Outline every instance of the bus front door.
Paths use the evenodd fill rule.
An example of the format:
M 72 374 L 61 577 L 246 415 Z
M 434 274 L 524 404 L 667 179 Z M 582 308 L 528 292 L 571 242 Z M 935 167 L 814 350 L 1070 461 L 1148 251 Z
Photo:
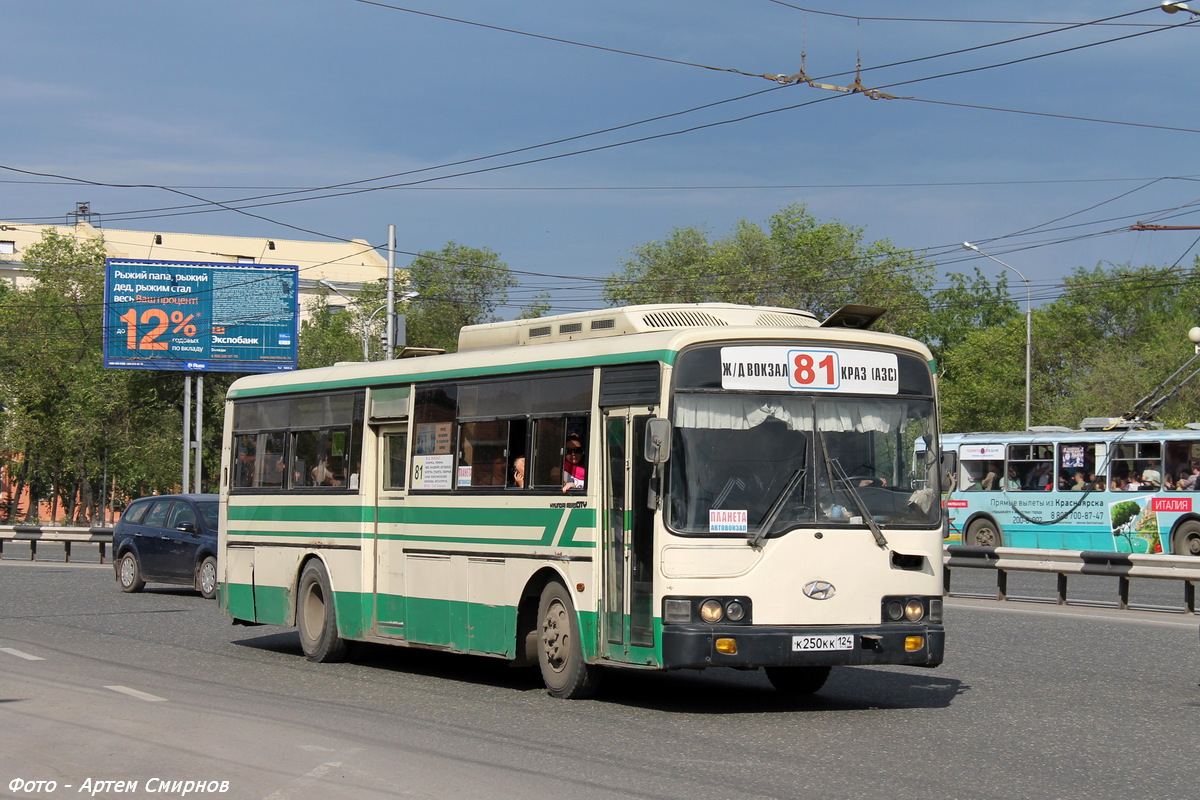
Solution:
M 653 618 L 653 516 L 646 502 L 652 469 L 643 456 L 645 429 L 651 415 L 636 414 L 630 409 L 605 409 L 603 436 L 605 480 L 600 559 L 602 579 L 600 626 L 601 650 L 609 660 L 657 666 Z
M 376 523 L 375 527 L 374 578 L 375 631 L 381 636 L 404 637 L 406 616 L 405 556 L 403 550 L 403 540 L 400 536 L 405 498 L 405 477 L 408 446 L 408 429 L 405 423 L 378 428 L 373 487 Z M 363 491 L 372 491 L 371 484 L 364 484 Z

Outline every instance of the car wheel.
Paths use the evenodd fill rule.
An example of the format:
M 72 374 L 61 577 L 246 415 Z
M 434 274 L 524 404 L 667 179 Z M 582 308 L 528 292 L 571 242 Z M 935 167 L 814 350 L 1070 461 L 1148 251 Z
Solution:
M 302 649 L 307 659 L 314 662 L 334 662 L 344 660 L 347 650 L 347 641 L 338 635 L 332 590 L 325 567 L 319 560 L 313 559 L 307 563 L 301 574 L 298 593 L 296 616 Z
M 580 699 L 593 696 L 598 689 L 601 675 L 599 667 L 585 663 L 582 652 L 577 619 L 568 591 L 561 583 L 551 582 L 543 590 L 539 604 L 538 657 L 541 674 L 550 695 L 565 699 Z
M 768 678 L 777 691 L 790 697 L 802 697 L 814 694 L 823 687 L 831 671 L 831 666 L 812 666 L 810 667 L 767 667 L 765 671 Z
M 122 591 L 129 593 L 140 592 L 144 588 L 145 584 L 137 558 L 131 551 L 127 551 L 119 558 L 117 569 L 117 579 Z
M 217 566 L 216 559 L 212 556 L 207 556 L 201 562 L 197 570 L 196 588 L 205 599 L 215 599 L 217 584 Z

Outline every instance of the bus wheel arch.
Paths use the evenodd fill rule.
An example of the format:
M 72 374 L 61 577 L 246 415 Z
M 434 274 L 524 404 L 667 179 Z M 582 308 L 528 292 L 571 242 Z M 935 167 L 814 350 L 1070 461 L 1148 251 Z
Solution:
M 971 519 L 963 529 L 962 544 L 969 546 L 998 547 L 1003 546 L 1003 536 L 1001 528 L 994 518 L 987 515 L 981 514 Z
M 1193 517 L 1179 521 L 1172 532 L 1170 542 L 1170 553 L 1178 555 L 1187 555 L 1200 556 L 1200 519 Z
M 299 633 L 302 650 L 309 661 L 325 663 L 345 660 L 348 648 L 348 642 L 338 634 L 334 596 L 326 566 L 318 556 L 311 556 L 302 563 L 297 584 L 295 608 L 295 623 Z
M 537 654 L 539 667 L 548 692 L 553 696 L 563 699 L 581 699 L 593 696 L 598 691 L 601 676 L 600 667 L 587 662 L 583 653 L 578 617 L 570 591 L 561 580 L 556 579 L 547 582 L 541 591 L 537 615 Z
M 556 581 L 566 585 L 566 580 L 560 573 L 549 567 L 543 567 L 531 576 L 526 583 L 519 600 L 516 613 L 515 644 L 515 653 L 513 665 L 519 667 L 534 666 L 538 665 L 538 634 L 539 630 L 538 617 L 539 605 L 542 593 L 548 583 Z

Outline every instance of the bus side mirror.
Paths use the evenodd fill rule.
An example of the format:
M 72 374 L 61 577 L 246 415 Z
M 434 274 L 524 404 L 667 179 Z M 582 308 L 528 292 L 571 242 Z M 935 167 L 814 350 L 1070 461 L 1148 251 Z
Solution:
M 671 443 L 671 426 L 669 420 L 662 418 L 653 418 L 647 421 L 644 448 L 645 460 L 656 465 L 665 463 L 669 458 Z

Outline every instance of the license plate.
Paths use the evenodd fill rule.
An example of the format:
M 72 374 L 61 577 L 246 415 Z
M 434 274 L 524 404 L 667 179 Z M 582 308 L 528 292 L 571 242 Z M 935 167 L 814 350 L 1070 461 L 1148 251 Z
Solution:
M 793 652 L 804 651 L 819 651 L 850 650 L 855 648 L 855 637 L 851 635 L 843 635 L 828 635 L 794 636 L 792 640 L 792 648 Z

